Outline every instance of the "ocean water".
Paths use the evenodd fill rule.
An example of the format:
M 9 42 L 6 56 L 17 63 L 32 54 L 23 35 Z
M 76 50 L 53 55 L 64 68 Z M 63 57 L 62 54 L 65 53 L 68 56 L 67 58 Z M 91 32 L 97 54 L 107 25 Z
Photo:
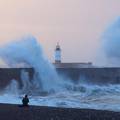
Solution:
M 120 111 L 120 85 L 115 85 L 101 86 L 103 87 L 96 85 L 93 86 L 85 85 L 86 84 L 77 86 L 79 85 L 73 87 L 72 85 L 71 90 L 70 89 L 65 91 L 61 91 L 45 95 L 29 95 L 30 103 L 29 103 L 30 105 L 43 106 L 49 106 L 67 108 L 85 108 L 96 109 L 105 110 Z M 21 94 L 13 93 L 7 92 L 1 95 L 0 96 L 0 103 L 20 104 L 21 104 L 22 97 L 25 95 Z
M 29 80 L 29 77 L 27 72 L 25 71 L 21 71 L 21 77 L 23 85 L 23 87 L 19 89 L 19 83 L 18 83 L 13 79 L 9 85 L 0 93 L 0 103 L 21 104 L 22 97 L 26 94 L 28 94 L 30 101 L 29 105 L 46 106 L 60 107 L 67 108 L 83 108 L 98 109 L 107 110 L 120 111 L 120 85 L 110 85 L 104 86 L 94 85 L 90 85 L 86 83 L 85 84 L 80 82 L 76 84 L 69 79 L 58 75 L 54 67 L 49 61 L 45 55 L 41 46 L 33 36 L 28 36 L 30 37 L 25 37 L 17 41 L 13 42 L 1 47 L 0 50 L 0 59 L 2 59 L 7 67 L 33 67 L 35 71 L 34 77 L 32 81 Z

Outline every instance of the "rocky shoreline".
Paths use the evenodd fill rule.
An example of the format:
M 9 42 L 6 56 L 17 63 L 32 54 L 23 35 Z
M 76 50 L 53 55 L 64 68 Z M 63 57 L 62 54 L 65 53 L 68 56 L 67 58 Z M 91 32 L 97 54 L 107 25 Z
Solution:
M 120 112 L 107 111 L 103 110 L 84 109 L 80 109 L 66 108 L 58 108 L 52 107 L 36 106 L 24 107 L 20 107 L 17 105 L 4 104 L 0 104 L 0 120 L 120 120 Z

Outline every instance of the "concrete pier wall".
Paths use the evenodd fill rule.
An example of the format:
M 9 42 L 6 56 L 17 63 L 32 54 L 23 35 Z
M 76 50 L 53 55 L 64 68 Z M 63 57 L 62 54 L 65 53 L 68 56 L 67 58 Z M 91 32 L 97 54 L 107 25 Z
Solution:
M 66 78 L 68 78 L 76 82 L 80 80 L 84 81 L 88 83 L 95 84 L 103 84 L 101 85 L 108 84 L 120 84 L 120 68 L 57 68 L 57 70 L 58 74 L 65 77 Z M 30 79 L 32 79 L 34 74 L 34 70 L 31 68 L 1 68 L 0 71 L 0 89 L 1 89 L 7 86 L 11 81 L 11 80 L 15 79 L 16 80 L 21 84 L 19 85 L 22 85 L 21 80 L 21 71 L 24 70 L 28 72 L 29 74 Z
M 74 81 L 84 81 L 88 83 L 95 84 L 120 84 L 120 68 L 61 68 L 63 69 L 58 69 L 58 73 L 64 76 L 66 76 Z
M 24 70 L 28 72 L 29 74 L 30 79 L 32 79 L 33 78 L 34 70 L 30 68 L 0 68 L 0 89 L 1 89 L 5 88 L 9 83 L 10 85 L 11 80 L 15 80 L 19 82 L 20 86 L 22 85 L 21 78 L 21 71 Z

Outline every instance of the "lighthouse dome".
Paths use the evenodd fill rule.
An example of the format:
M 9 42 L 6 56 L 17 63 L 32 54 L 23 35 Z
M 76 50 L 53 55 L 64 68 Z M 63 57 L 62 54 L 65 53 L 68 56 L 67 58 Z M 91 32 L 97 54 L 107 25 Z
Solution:
M 57 51 L 60 51 L 61 49 L 59 43 L 57 43 L 56 48 Z

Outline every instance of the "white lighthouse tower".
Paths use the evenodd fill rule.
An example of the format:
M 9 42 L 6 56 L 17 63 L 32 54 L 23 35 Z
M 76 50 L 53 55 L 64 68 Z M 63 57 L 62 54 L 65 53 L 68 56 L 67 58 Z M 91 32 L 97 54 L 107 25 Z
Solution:
M 59 43 L 57 43 L 55 51 L 55 63 L 61 63 L 61 49 Z

